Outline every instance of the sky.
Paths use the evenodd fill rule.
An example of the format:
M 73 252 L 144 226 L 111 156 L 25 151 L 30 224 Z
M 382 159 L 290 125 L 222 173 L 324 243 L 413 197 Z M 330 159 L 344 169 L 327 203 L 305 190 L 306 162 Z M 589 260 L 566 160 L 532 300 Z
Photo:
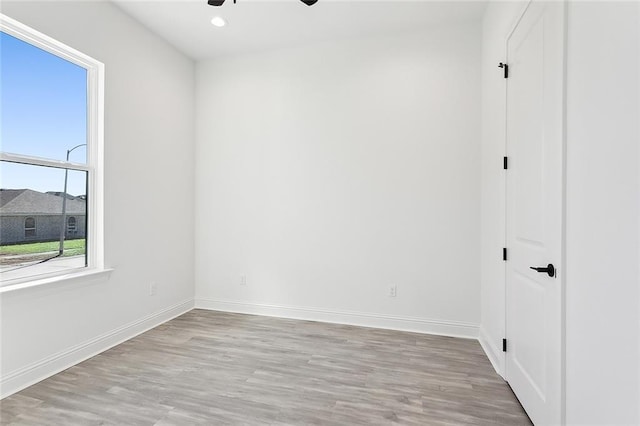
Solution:
M 87 74 L 85 69 L 0 31 L 0 150 L 8 153 L 21 154 L 57 160 L 65 160 L 67 150 L 87 142 Z M 0 162 L 0 187 L 10 189 L 28 188 L 42 192 L 51 191 L 64 191 L 64 169 L 59 169 Z M 67 192 L 73 195 L 86 195 L 86 172 L 70 171 Z M 81 146 L 70 154 L 70 162 L 86 163 L 86 146 Z

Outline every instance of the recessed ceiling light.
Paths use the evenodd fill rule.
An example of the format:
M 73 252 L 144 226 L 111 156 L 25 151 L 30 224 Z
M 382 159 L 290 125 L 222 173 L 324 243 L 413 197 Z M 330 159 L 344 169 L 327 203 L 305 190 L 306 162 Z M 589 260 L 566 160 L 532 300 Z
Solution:
M 222 27 L 226 25 L 226 21 L 221 17 L 219 16 L 217 16 L 213 18 L 212 17 L 211 24 L 217 27 Z

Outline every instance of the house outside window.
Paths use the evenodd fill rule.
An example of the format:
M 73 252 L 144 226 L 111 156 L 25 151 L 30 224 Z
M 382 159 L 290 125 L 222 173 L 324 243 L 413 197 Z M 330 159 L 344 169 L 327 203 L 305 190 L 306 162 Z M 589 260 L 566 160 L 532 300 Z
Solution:
M 103 172 L 102 162 L 104 65 L 88 56 L 12 19 L 0 14 L 0 96 L 0 292 L 14 285 L 53 279 L 58 275 L 71 276 L 75 273 L 103 270 L 102 190 Z

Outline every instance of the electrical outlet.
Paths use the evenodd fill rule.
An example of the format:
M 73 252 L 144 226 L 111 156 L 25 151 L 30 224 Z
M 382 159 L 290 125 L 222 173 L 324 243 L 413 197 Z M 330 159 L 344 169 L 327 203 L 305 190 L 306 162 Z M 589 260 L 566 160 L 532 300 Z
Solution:
M 155 282 L 151 282 L 149 288 L 149 295 L 151 296 L 155 296 L 157 291 L 157 285 Z
M 246 275 L 242 274 L 240 277 L 240 285 L 244 285 L 243 286 L 247 284 L 247 279 Z
M 389 297 L 396 297 L 397 295 L 397 286 L 395 285 L 391 285 L 389 288 Z

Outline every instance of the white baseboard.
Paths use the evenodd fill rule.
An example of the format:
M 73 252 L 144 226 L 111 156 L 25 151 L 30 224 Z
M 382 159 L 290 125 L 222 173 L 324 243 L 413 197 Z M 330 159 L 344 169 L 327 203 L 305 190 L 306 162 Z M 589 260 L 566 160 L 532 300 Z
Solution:
M 172 306 L 111 331 L 88 341 L 75 346 L 3 376 L 0 381 L 0 399 L 4 398 L 92 357 L 157 326 L 189 311 L 194 308 L 194 301 L 191 299 Z
M 351 312 L 333 311 L 315 308 L 285 306 L 205 299 L 195 299 L 195 308 L 219 311 L 258 315 L 324 322 L 414 332 L 438 335 L 476 339 L 478 338 L 478 325 L 468 323 L 451 321 L 393 316 Z
M 489 344 L 485 333 L 475 324 L 461 322 L 371 314 L 354 312 L 335 311 L 303 307 L 295 307 L 204 299 L 195 299 L 182 302 L 123 326 L 83 343 L 75 346 L 3 376 L 0 381 L 0 399 L 4 398 L 58 373 L 176 317 L 196 308 L 220 311 L 334 323 L 456 337 L 478 339 L 492 364 L 498 373 L 502 375 L 495 348 Z
M 495 370 L 500 376 L 504 378 L 504 356 L 502 350 L 497 345 L 490 343 L 492 342 L 484 328 L 480 327 L 479 331 L 479 335 L 478 339 L 480 344 L 492 365 Z

